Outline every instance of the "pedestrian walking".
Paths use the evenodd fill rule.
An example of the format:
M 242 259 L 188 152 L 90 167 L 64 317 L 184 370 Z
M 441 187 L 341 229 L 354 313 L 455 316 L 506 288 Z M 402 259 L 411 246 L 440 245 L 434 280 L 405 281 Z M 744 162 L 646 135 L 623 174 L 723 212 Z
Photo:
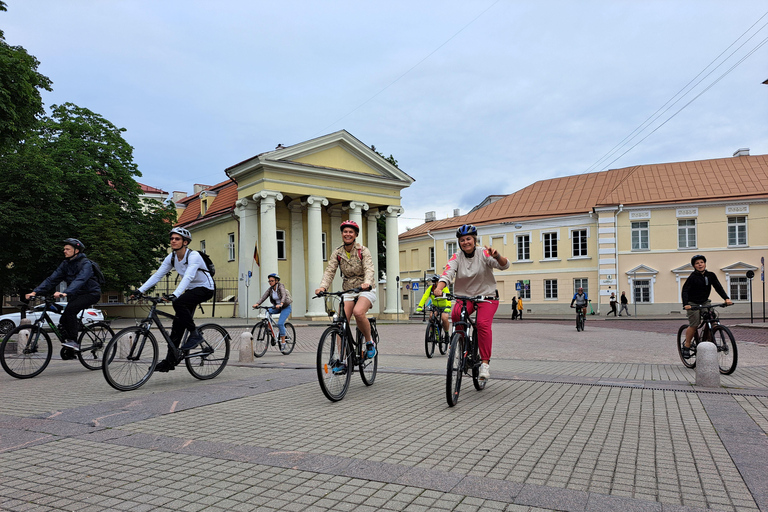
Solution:
M 610 299 L 610 303 L 611 311 L 605 316 L 609 316 L 612 312 L 614 316 L 617 316 L 617 299 L 614 292 L 611 292 Z
M 624 291 L 622 291 L 621 294 L 620 300 L 621 304 L 621 307 L 618 316 L 622 316 L 622 312 L 626 310 L 627 316 L 631 316 L 631 315 L 628 310 L 628 300 L 626 296 Z
M 516 296 L 513 296 L 512 303 L 512 314 L 511 319 L 514 320 L 516 319 L 518 315 L 517 306 L 517 301 Z
M 523 302 L 522 297 L 518 299 L 517 304 L 517 309 L 519 321 L 523 319 Z

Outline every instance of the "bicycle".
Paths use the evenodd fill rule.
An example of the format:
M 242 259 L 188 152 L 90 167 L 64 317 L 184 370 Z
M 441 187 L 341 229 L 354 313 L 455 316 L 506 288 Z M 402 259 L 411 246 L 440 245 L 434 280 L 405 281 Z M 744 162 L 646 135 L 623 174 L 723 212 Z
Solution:
M 338 297 L 339 304 L 337 312 L 330 308 L 326 308 L 332 318 L 332 323 L 322 334 L 319 342 L 317 354 L 317 372 L 319 383 L 324 395 L 333 402 L 343 399 L 349 387 L 352 373 L 357 366 L 362 380 L 367 387 L 373 385 L 377 374 L 379 337 L 375 318 L 368 318 L 370 323 L 372 340 L 376 348 L 376 355 L 369 359 L 364 356 L 365 342 L 361 330 L 356 329 L 356 337 L 352 336 L 348 319 L 345 312 L 342 295 L 349 293 L 359 293 L 362 289 L 358 287 L 350 290 L 335 292 L 322 292 L 313 298 L 328 297 Z
M 721 324 L 717 315 L 713 308 L 720 307 L 728 307 L 727 303 L 707 305 L 692 305 L 690 309 L 701 310 L 701 320 L 691 341 L 690 356 L 687 360 L 683 355 L 683 351 L 685 339 L 685 332 L 690 325 L 684 324 L 678 329 L 677 338 L 677 345 L 678 353 L 683 364 L 688 368 L 696 368 L 696 346 L 703 341 L 709 341 L 714 343 L 717 349 L 719 370 L 721 374 L 728 375 L 732 374 L 736 369 L 738 358 L 737 346 L 732 333 L 727 327 Z
M 261 306 L 257 306 L 253 309 L 261 309 L 265 311 L 265 316 L 261 321 L 254 325 L 251 331 L 254 344 L 254 356 L 258 358 L 263 356 L 270 345 L 276 346 L 279 336 L 276 332 L 278 327 L 269 311 L 270 307 Z M 293 351 L 296 341 L 295 327 L 289 322 L 285 322 L 285 328 L 286 332 L 285 339 L 285 343 L 279 349 L 283 355 L 288 355 Z
M 482 362 L 480 357 L 475 322 L 470 316 L 466 306 L 467 302 L 479 303 L 497 299 L 493 296 L 484 297 L 479 295 L 474 297 L 446 294 L 446 299 L 462 301 L 459 320 L 454 323 L 448 355 L 446 382 L 446 398 L 449 406 L 454 407 L 458 401 L 461 384 L 462 374 L 471 374 L 475 390 L 482 391 L 485 387 L 487 381 L 479 379 L 479 369 Z
M 432 304 L 426 307 L 426 311 L 430 314 L 430 318 L 426 328 L 425 337 L 425 350 L 427 358 L 432 358 L 434 353 L 435 345 L 438 345 L 440 354 L 443 355 L 446 353 L 448 345 L 448 333 L 444 332 L 442 318 L 443 309 Z
M 584 331 L 585 327 L 585 314 L 582 306 L 570 306 L 576 309 L 576 328 L 578 332 Z
M 64 341 L 59 326 L 54 325 L 48 313 L 51 308 L 60 308 L 53 297 L 39 297 L 45 304 L 43 312 L 32 324 L 22 324 L 5 335 L 0 348 L 0 362 L 4 370 L 11 376 L 21 379 L 34 377 L 43 372 L 50 362 L 52 355 L 52 339 L 43 327 L 48 327 L 60 342 Z M 63 346 L 59 352 L 63 361 L 78 358 L 83 366 L 90 370 L 102 369 L 101 355 L 107 342 L 115 334 L 107 322 L 98 322 L 85 324 L 78 317 L 78 342 L 81 348 L 80 353 Z M 18 307 L 23 310 L 33 310 L 28 304 L 23 304 Z
M 114 389 L 122 391 L 135 390 L 144 384 L 151 376 L 158 361 L 158 341 L 151 331 L 153 324 L 157 326 L 177 362 L 184 361 L 188 370 L 193 377 L 202 380 L 212 379 L 221 373 L 228 362 L 230 351 L 230 335 L 223 327 L 212 323 L 205 324 L 196 328 L 205 340 L 193 350 L 183 351 L 173 344 L 159 317 L 176 318 L 172 314 L 157 310 L 157 304 L 165 300 L 161 297 L 145 297 L 151 304 L 147 317 L 138 325 L 123 329 L 115 335 L 104 350 L 102 371 L 106 380 Z M 183 346 L 190 332 L 186 331 L 178 347 Z

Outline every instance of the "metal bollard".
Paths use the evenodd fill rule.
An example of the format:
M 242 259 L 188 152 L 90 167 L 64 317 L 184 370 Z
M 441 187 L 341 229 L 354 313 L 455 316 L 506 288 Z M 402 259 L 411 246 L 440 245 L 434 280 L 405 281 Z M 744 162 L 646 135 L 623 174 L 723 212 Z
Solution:
M 249 363 L 254 361 L 253 344 L 253 338 L 250 332 L 245 331 L 240 336 L 239 362 L 244 362 Z
M 720 387 L 720 376 L 717 351 L 717 348 L 713 342 L 702 342 L 697 345 L 696 360 L 696 385 L 704 387 Z

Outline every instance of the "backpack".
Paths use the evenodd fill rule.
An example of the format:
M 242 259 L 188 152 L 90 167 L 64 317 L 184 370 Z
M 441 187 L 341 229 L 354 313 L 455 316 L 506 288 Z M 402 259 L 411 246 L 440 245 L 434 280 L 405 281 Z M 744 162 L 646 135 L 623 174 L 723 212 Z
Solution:
M 213 277 L 215 274 L 215 267 L 210 257 L 204 252 L 200 251 L 196 251 L 202 258 L 207 268 L 205 269 L 200 268 L 199 270 L 209 274 L 214 285 L 214 293 L 212 311 L 212 318 L 215 314 L 216 294 L 216 283 Z M 175 269 L 175 260 L 173 252 L 169 255 L 172 267 Z M 185 263 L 188 264 L 189 255 L 193 251 L 189 248 L 186 253 Z M 202 312 L 202 303 L 199 306 Z
M 98 263 L 94 261 L 89 259 L 92 265 L 93 275 L 99 286 L 102 287 L 106 284 L 106 279 Z

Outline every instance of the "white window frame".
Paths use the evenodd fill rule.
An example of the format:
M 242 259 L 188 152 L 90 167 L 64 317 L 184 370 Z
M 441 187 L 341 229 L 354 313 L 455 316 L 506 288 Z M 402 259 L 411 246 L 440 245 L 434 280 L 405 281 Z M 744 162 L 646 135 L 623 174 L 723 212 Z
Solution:
M 517 257 L 517 261 L 531 261 L 530 244 L 530 233 L 524 233 L 515 235 L 515 245 L 517 245 L 516 253 Z M 521 259 L 521 250 L 524 257 Z
M 653 295 L 652 291 L 653 281 L 650 277 L 646 277 L 648 278 L 633 279 L 632 284 L 632 294 L 633 302 L 640 304 L 650 304 L 653 299 Z M 643 288 L 647 288 L 647 300 L 642 300 L 638 300 L 638 291 L 641 287 Z M 647 286 L 646 286 L 641 283 L 647 283 Z M 643 297 L 639 298 L 643 299 Z
M 734 302 L 747 302 L 750 300 L 749 293 L 750 295 L 749 279 L 745 276 L 731 276 L 729 279 L 729 295 Z M 740 290 L 743 289 L 743 294 Z
M 575 295 L 578 291 L 578 288 L 581 287 L 586 295 L 589 296 L 589 282 L 588 278 L 574 278 L 573 283 L 573 292 Z
M 544 300 L 558 300 L 558 284 L 557 279 L 544 279 Z
M 206 242 L 205 240 L 201 240 L 200 243 L 200 247 L 199 252 L 206 253 Z
M 528 286 L 529 286 L 527 290 L 524 288 L 525 284 L 524 285 L 524 280 L 518 280 L 517 282 L 521 283 L 521 288 L 519 292 L 518 291 L 518 296 L 523 299 L 530 300 L 531 296 L 530 281 Z
M 686 219 L 678 219 L 678 249 L 693 249 L 697 248 L 698 237 L 697 230 L 697 220 L 694 218 L 688 218 Z M 685 244 L 681 244 L 681 237 L 684 233 Z M 693 237 L 693 243 L 689 244 L 691 232 Z M 690 222 L 694 223 L 691 225 L 686 225 Z M 682 222 L 687 224 L 681 226 Z
M 572 258 L 583 258 L 588 256 L 588 248 L 589 228 L 577 228 L 570 230 L 569 236 L 571 240 Z M 583 240 L 583 254 L 577 254 L 575 250 L 575 245 L 577 241 L 577 238 L 576 234 L 582 232 L 584 233 Z M 581 236 L 579 234 L 578 240 L 581 240 Z M 578 245 L 582 245 L 581 243 Z
M 450 260 L 451 257 L 458 252 L 458 243 L 455 241 L 446 241 L 445 245 L 446 247 L 447 260 Z
M 650 250 L 650 224 L 649 220 L 631 221 L 631 251 L 646 251 Z M 635 239 L 638 238 L 638 247 L 635 247 Z M 645 247 L 643 247 L 643 233 L 645 236 Z
M 748 245 L 747 216 L 743 215 L 737 216 L 729 216 L 727 223 L 727 241 L 728 247 L 747 247 Z M 732 239 L 732 232 L 733 232 L 736 243 L 731 243 Z M 743 243 L 739 243 L 739 239 L 743 237 Z M 736 222 L 731 222 L 733 218 Z M 743 221 L 739 221 L 739 219 L 743 219 Z
M 286 243 L 285 230 L 276 230 L 276 236 L 277 254 L 278 260 L 287 260 L 287 248 Z
M 559 231 L 546 231 L 541 233 L 542 252 L 543 260 L 558 260 L 558 251 Z M 547 256 L 547 245 L 549 242 L 549 252 L 549 256 Z
M 234 232 L 228 234 L 229 243 L 228 244 L 228 261 L 234 261 L 236 253 L 235 248 L 235 233 Z
M 429 247 L 429 265 L 428 269 L 433 270 L 435 269 L 436 262 L 435 249 L 434 247 Z

